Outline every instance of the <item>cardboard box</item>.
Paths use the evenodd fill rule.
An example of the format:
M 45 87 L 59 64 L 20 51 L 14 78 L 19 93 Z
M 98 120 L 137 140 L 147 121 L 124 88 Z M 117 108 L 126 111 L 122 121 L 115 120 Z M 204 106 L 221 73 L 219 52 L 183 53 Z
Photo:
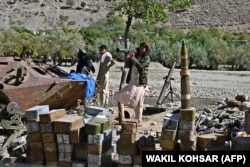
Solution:
M 183 130 L 178 130 L 178 139 L 180 139 L 182 141 L 193 141 L 197 140 L 197 134 L 196 130 L 189 130 L 181 129 Z
M 42 162 L 43 165 L 45 159 L 44 152 L 39 150 L 32 150 L 30 154 L 30 157 L 31 161 L 36 162 Z
M 88 154 L 88 158 L 87 159 L 88 163 L 93 163 L 99 165 L 107 164 L 111 164 L 112 159 L 111 154 L 112 154 L 111 149 L 109 150 L 104 153 L 100 155 L 90 154 Z
M 85 134 L 85 127 L 83 126 L 79 126 L 81 127 L 78 127 L 71 129 L 70 134 L 70 139 L 71 143 L 83 143 L 84 141 L 87 137 L 84 137 L 88 135 Z
M 92 144 L 101 145 L 107 140 L 111 138 L 112 138 L 112 129 L 109 129 L 107 130 L 102 133 L 101 133 L 94 135 L 88 135 L 88 144 Z
M 60 161 L 59 160 L 58 165 L 60 167 L 72 167 L 72 162 Z
M 105 141 L 102 145 L 90 144 L 87 145 L 88 153 L 89 154 L 101 155 L 102 154 L 110 149 L 111 149 L 111 142 L 112 144 L 111 137 L 109 140 Z
M 75 145 L 71 144 L 65 144 L 59 143 L 58 146 L 58 152 L 65 153 L 72 153 L 73 149 L 73 146 Z
M 110 109 L 101 107 L 95 106 L 87 106 L 85 111 L 87 111 L 85 112 L 89 115 L 96 116 L 99 114 L 102 114 L 106 116 L 107 117 L 109 117 L 109 110 Z
M 45 131 L 45 133 L 48 132 L 53 132 L 53 124 L 51 121 L 50 123 L 42 124 L 40 124 L 40 132 L 44 133 Z
M 44 143 L 48 143 L 53 142 L 51 143 L 56 142 L 56 137 L 54 133 L 42 133 L 42 142 Z
M 174 151 L 176 147 L 176 141 L 168 140 L 160 140 L 160 144 L 162 148 L 162 150 L 170 151 Z
M 162 128 L 166 129 L 177 130 L 179 125 L 179 119 L 180 119 L 178 114 L 168 114 L 170 113 L 166 114 L 163 121 L 163 125 Z
M 76 114 L 72 115 L 74 114 L 70 115 L 65 115 L 65 116 L 54 121 L 54 131 L 55 133 L 59 133 L 63 134 L 67 133 L 69 134 L 72 129 L 77 127 L 85 125 L 84 124 L 83 118 L 82 116 L 74 115 Z
M 38 132 L 40 132 L 40 126 L 39 122 L 35 122 L 29 123 L 27 121 L 26 125 L 27 133 Z
M 223 134 L 211 133 L 213 134 L 209 134 L 199 135 L 197 138 L 197 147 L 202 148 L 214 147 L 222 144 L 225 143 L 226 137 L 227 136 Z
M 70 142 L 70 135 L 68 134 L 56 134 L 56 138 L 58 138 L 56 140 L 58 144 L 62 143 L 63 144 L 69 144 Z
M 49 105 L 38 105 L 33 107 L 32 107 L 28 109 L 25 111 L 26 115 L 26 118 L 27 120 L 32 119 L 30 120 L 34 119 L 38 121 L 39 121 L 39 115 L 41 114 L 48 113 L 49 111 Z
M 134 119 L 126 119 L 122 121 L 121 126 L 121 131 L 124 132 L 129 132 L 136 133 L 137 129 L 137 126 L 138 120 Z
M 136 133 L 130 132 L 121 132 L 120 135 L 120 142 L 123 143 L 135 143 L 136 141 Z
M 162 128 L 161 135 L 161 139 L 164 140 L 168 140 L 175 141 L 176 139 L 177 134 L 177 130 L 174 130 Z
M 48 162 L 54 162 L 58 160 L 58 153 L 54 151 L 55 152 L 44 152 L 45 154 L 45 161 Z
M 30 145 L 30 150 L 33 151 L 41 151 L 42 153 L 43 149 L 44 151 L 43 144 L 42 142 L 31 142 Z
M 103 132 L 108 129 L 110 128 L 110 122 L 107 118 L 103 118 L 95 117 L 89 122 L 97 123 L 101 124 L 101 132 Z
M 184 109 L 180 109 L 180 118 L 181 120 L 190 121 L 194 121 L 196 116 L 196 111 L 194 107 L 190 107 L 192 108 Z
M 39 115 L 40 121 L 40 123 L 44 123 L 44 124 L 48 123 L 53 122 L 58 119 L 61 118 L 66 115 L 66 110 L 64 109 L 53 109 L 55 110 L 51 110 L 47 113 L 41 114 Z
M 132 164 L 133 162 L 133 156 L 131 155 L 127 155 L 119 154 L 118 157 L 119 155 L 118 162 L 118 163 L 123 164 Z
M 117 144 L 117 153 L 120 154 L 130 155 L 134 155 L 136 154 L 138 150 L 137 151 L 136 143 L 123 143 L 119 140 L 121 139 L 118 139 Z
M 29 142 L 41 142 L 42 140 L 41 133 L 39 132 L 33 132 L 28 134 Z
M 57 143 L 43 143 L 44 147 L 44 152 L 57 152 L 58 150 Z
M 87 160 L 87 153 L 88 155 L 87 148 L 87 144 L 85 143 L 81 143 L 77 144 L 74 144 L 74 155 L 76 160 Z
M 101 125 L 102 124 L 93 122 L 89 121 L 91 122 L 86 123 L 85 128 L 85 133 L 89 135 L 95 135 L 101 133 L 101 128 L 102 130 Z
M 68 162 L 72 162 L 73 158 L 73 154 L 68 152 L 59 152 L 58 155 L 58 161 L 60 162 L 61 161 Z

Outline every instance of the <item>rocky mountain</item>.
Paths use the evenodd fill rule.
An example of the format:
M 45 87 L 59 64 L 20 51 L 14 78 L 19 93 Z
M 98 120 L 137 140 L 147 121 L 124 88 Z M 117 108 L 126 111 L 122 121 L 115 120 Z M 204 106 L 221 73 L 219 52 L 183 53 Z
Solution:
M 172 27 L 176 27 L 184 30 L 188 30 L 194 28 L 210 28 L 215 27 L 219 30 L 229 32 L 240 33 L 244 32 L 246 33 L 250 33 L 250 1 L 248 0 L 201 0 L 201 3 L 197 5 L 193 5 L 189 8 L 184 10 L 176 11 L 176 13 L 171 13 L 169 19 L 169 23 Z
M 104 0 L 75 0 L 75 4 L 71 7 L 66 4 L 66 0 L 0 0 L 0 30 L 5 30 L 17 27 L 24 28 L 34 31 L 53 29 L 61 29 L 62 27 L 66 27 L 74 29 L 88 26 L 92 23 L 107 16 L 112 7 L 111 3 L 104 2 Z M 250 0 L 201 0 L 200 4 L 193 5 L 189 8 L 183 9 L 169 14 L 168 23 L 169 27 L 174 27 L 186 30 L 199 27 L 204 28 L 208 28 L 215 27 L 223 31 L 238 33 L 245 32 L 250 33 Z M 86 4 L 82 9 L 81 5 L 82 1 Z

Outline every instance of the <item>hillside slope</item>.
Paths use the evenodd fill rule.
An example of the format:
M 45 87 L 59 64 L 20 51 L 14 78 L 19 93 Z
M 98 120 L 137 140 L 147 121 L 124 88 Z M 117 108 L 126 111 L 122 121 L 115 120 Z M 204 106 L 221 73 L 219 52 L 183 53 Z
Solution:
M 75 0 L 75 5 L 70 8 L 66 5 L 66 0 L 37 0 L 38 2 L 30 3 L 26 2 L 29 0 L 0 0 L 0 30 L 5 30 L 17 27 L 22 27 L 34 31 L 53 29 L 61 29 L 62 27 L 66 27 L 74 29 L 88 26 L 92 23 L 100 19 L 108 17 L 106 16 L 112 8 L 111 4 L 106 2 L 103 0 L 84 0 L 86 1 L 79 0 Z M 202 0 L 201 4 L 194 5 L 186 9 L 177 11 L 169 15 L 169 26 L 186 30 L 199 27 L 206 28 L 216 27 L 220 30 L 230 32 L 238 33 L 245 32 L 250 33 L 250 0 Z M 85 2 L 86 4 L 85 8 L 80 8 L 81 2 Z

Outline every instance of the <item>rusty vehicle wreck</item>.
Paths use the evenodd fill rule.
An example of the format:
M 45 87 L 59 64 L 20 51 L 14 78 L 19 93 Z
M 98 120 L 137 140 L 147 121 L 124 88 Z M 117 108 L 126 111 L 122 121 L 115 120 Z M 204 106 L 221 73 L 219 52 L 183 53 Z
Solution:
M 25 110 L 36 105 L 42 105 L 44 104 L 49 105 L 50 109 L 54 109 L 61 108 L 69 109 L 77 105 L 77 99 L 84 99 L 86 82 L 82 81 L 78 81 L 67 78 L 68 73 L 60 68 L 54 65 L 43 64 L 39 61 L 25 61 L 19 58 L 7 57 L 0 57 L 0 100 L 1 108 L 5 108 L 3 106 L 13 105 L 13 106 L 9 108 L 14 108 L 14 104 L 10 102 L 14 102 L 19 105 L 19 110 L 25 117 Z
M 37 105 L 48 105 L 50 109 L 57 109 L 59 108 L 70 109 L 77 107 L 79 99 L 83 101 L 85 97 L 85 90 L 86 82 L 82 80 L 74 80 L 67 78 L 68 73 L 57 66 L 44 63 L 39 60 L 24 60 L 19 58 L 9 57 L 0 57 L 0 124 L 1 134 L 4 138 L 4 143 L 0 149 L 0 156 L 7 152 L 10 147 L 12 142 L 25 131 L 25 122 L 26 110 Z

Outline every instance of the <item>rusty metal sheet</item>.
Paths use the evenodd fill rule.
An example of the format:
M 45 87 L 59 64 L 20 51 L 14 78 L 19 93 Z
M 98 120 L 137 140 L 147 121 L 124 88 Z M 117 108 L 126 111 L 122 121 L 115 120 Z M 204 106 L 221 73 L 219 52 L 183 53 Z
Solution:
M 6 104 L 6 105 L 10 102 L 16 102 L 19 106 L 20 111 L 23 112 L 29 108 L 38 105 L 42 105 L 46 104 L 49 105 L 50 109 L 55 109 L 62 108 L 69 109 L 77 106 L 77 100 L 80 99 L 84 100 L 85 94 L 86 81 L 78 81 L 72 80 L 67 78 L 68 73 L 61 69 L 56 66 L 40 63 L 35 63 L 31 61 L 25 61 L 20 59 L 16 59 L 12 57 L 0 57 L 0 104 Z

